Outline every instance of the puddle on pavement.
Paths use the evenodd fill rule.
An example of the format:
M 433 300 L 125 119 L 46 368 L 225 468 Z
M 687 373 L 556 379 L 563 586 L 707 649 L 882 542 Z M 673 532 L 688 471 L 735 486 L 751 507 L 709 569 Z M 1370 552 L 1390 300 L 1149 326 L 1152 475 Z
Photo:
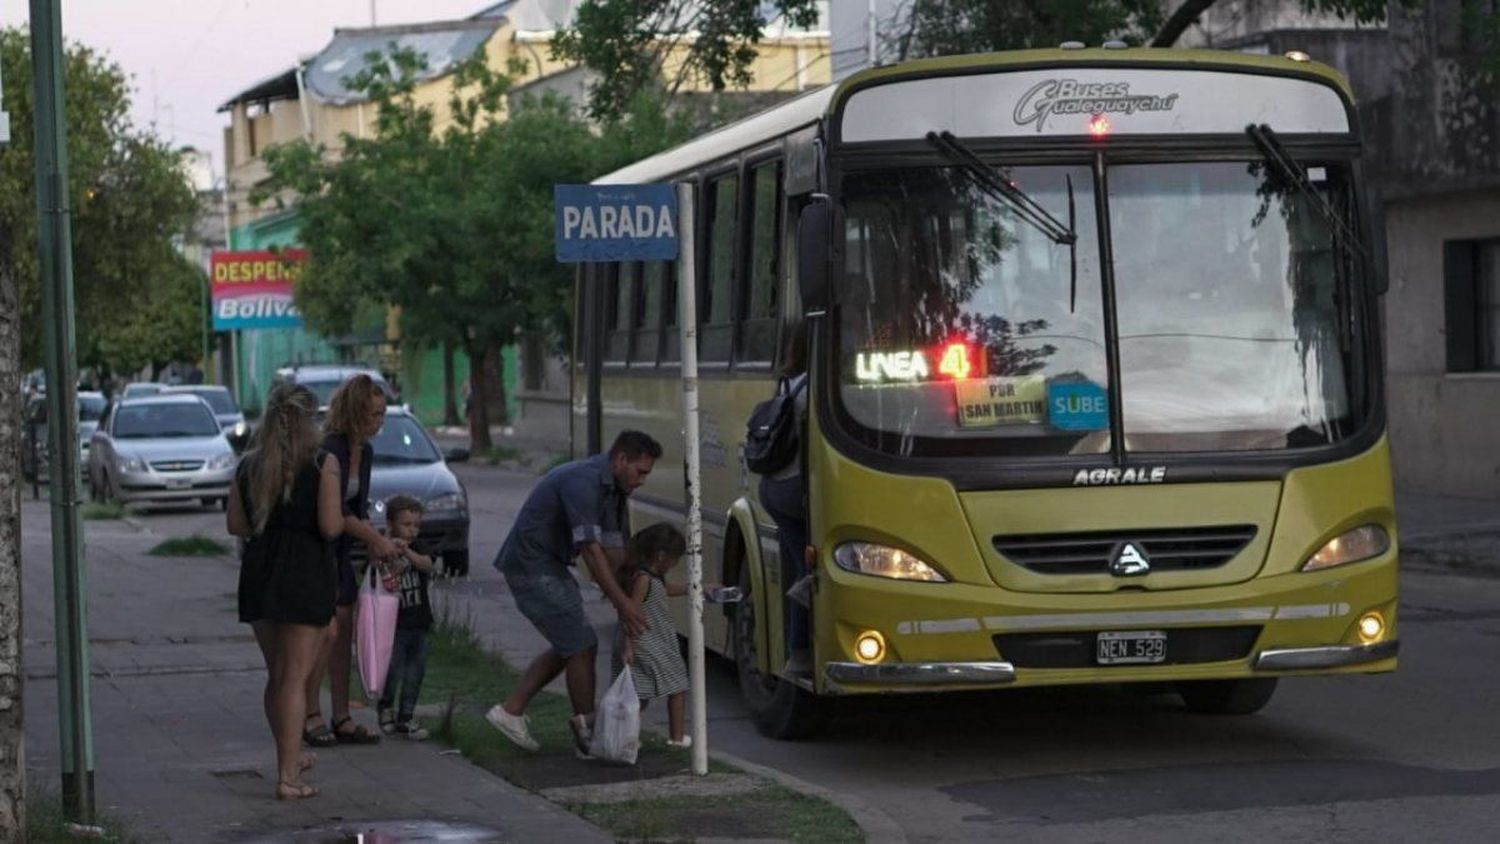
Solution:
M 434 844 L 484 844 L 504 840 L 497 830 L 470 824 L 422 820 L 400 820 L 351 824 L 342 824 L 322 829 L 311 829 L 267 835 L 247 840 L 243 844 L 409 844 L 413 842 L 430 842 Z

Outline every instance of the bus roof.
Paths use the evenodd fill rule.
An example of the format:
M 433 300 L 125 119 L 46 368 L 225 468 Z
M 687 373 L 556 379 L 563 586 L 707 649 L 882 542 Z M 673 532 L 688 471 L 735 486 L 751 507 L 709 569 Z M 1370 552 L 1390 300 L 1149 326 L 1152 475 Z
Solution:
M 635 184 L 663 181 L 807 127 L 830 114 L 853 93 L 874 84 L 910 78 L 963 75 L 983 71 L 1054 67 L 1126 67 L 1207 71 L 1226 70 L 1282 76 L 1297 76 L 1329 85 L 1346 102 L 1353 98 L 1347 80 L 1333 68 L 1318 62 L 1217 50 L 1135 47 L 1122 49 L 1038 49 L 922 59 L 860 71 L 838 83 L 824 86 L 717 129 L 697 138 L 595 179 L 595 184 Z

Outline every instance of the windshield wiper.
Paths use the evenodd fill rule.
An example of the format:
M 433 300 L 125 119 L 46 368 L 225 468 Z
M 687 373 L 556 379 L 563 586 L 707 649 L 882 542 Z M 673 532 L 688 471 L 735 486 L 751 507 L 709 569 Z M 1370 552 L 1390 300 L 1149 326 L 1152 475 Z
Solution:
M 1077 282 L 1077 266 L 1076 255 L 1077 241 L 1074 194 L 1070 175 L 1066 175 L 1069 221 L 1065 225 L 1007 177 L 983 160 L 949 131 L 928 131 L 926 138 L 942 155 L 961 167 L 968 176 L 983 190 L 1009 207 L 1016 216 L 1034 227 L 1056 244 L 1068 246 L 1070 253 L 1070 312 L 1076 310 Z
M 1370 263 L 1369 254 L 1359 235 L 1317 189 L 1312 183 L 1304 166 L 1287 150 L 1271 127 L 1266 124 L 1248 124 L 1245 131 L 1266 164 L 1280 180 L 1294 188 L 1313 208 L 1334 233 L 1335 243 L 1342 247 L 1342 252 L 1366 266 Z M 1353 309 L 1348 287 L 1348 267 L 1338 273 L 1338 293 L 1342 307 L 1349 311 L 1341 315 L 1339 320 L 1341 348 L 1347 352 L 1351 342 Z

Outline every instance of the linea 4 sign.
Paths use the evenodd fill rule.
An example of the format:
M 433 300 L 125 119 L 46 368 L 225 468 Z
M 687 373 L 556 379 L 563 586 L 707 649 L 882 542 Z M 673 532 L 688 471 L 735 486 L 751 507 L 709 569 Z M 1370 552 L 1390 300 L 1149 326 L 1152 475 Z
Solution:
M 308 254 L 299 248 L 273 251 L 213 251 L 210 261 L 214 330 L 236 330 L 266 328 L 292 328 L 302 326 L 302 317 L 293 302 L 293 286 L 300 277 Z
M 676 189 L 670 184 L 646 184 L 642 185 L 554 185 L 556 260 L 566 263 L 647 260 L 674 260 L 677 256 L 678 246 Z

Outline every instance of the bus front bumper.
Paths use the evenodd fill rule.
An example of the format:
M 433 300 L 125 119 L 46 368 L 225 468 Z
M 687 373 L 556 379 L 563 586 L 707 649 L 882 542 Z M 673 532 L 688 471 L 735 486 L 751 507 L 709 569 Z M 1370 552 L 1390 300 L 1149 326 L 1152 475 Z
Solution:
M 1282 574 L 1224 586 L 1154 593 L 1140 592 L 1092 595 L 1030 594 L 962 584 L 907 584 L 837 571 L 830 572 L 814 614 L 822 660 L 817 679 L 821 692 L 855 694 L 1109 683 L 1179 682 L 1283 676 L 1379 673 L 1395 670 L 1399 648 L 1396 612 L 1396 553 L 1324 572 Z M 1097 639 L 1123 633 L 1145 631 L 1166 638 L 1167 658 L 1148 664 L 1106 664 L 1094 654 Z M 882 657 L 871 665 L 856 655 L 855 641 L 867 633 L 878 634 L 884 645 Z M 1377 615 L 1381 621 L 1377 636 L 1362 639 L 1359 622 L 1367 615 Z
M 950 686 L 997 685 L 1014 683 L 1017 669 L 1010 663 L 1001 661 L 983 662 L 947 662 L 863 664 L 855 662 L 830 662 L 825 667 L 825 677 L 830 683 L 840 686 L 868 684 L 934 689 Z M 1376 662 L 1397 657 L 1400 641 L 1388 640 L 1374 644 L 1272 649 L 1258 652 L 1253 665 L 1257 671 L 1302 670 L 1344 667 Z

